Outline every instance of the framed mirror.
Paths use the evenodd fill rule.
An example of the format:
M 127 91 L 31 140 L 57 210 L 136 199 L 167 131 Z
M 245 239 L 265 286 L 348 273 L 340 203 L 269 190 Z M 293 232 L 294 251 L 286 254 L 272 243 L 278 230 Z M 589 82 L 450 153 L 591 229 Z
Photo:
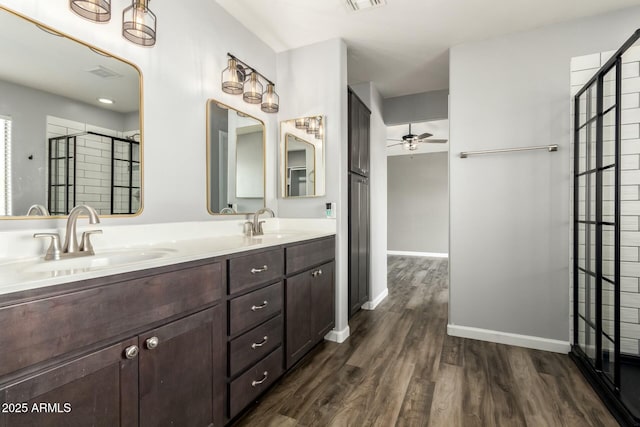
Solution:
M 316 197 L 325 195 L 325 170 L 324 129 L 326 120 L 325 116 L 308 116 L 281 122 L 280 129 L 280 171 L 281 193 L 283 198 L 306 197 Z
M 142 208 L 142 81 L 140 71 L 132 64 L 90 45 L 65 35 L 0 6 L 0 194 L 0 218 L 8 219 L 30 215 L 65 215 L 77 204 L 87 204 L 95 208 L 101 216 L 138 214 Z
M 265 124 L 258 119 L 211 98 L 207 103 L 207 208 L 210 213 L 228 215 L 252 213 L 265 206 Z

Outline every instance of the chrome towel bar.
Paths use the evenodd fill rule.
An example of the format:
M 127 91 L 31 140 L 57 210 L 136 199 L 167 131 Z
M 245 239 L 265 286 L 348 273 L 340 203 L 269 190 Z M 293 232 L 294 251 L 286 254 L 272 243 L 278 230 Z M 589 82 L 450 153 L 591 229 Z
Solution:
M 544 149 L 550 152 L 554 152 L 558 150 L 558 144 L 553 145 L 537 146 L 521 147 L 517 148 L 497 149 L 489 150 L 475 151 L 461 152 L 460 155 L 461 158 L 467 158 L 468 156 L 475 155 L 490 154 L 508 152 L 525 151 L 536 150 L 540 150 Z

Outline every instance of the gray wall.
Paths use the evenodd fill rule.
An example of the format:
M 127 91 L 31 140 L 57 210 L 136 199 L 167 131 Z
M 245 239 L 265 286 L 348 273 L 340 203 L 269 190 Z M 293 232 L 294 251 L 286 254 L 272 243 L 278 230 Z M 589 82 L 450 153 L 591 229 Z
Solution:
M 446 119 L 448 118 L 448 100 L 449 90 L 440 90 L 389 98 L 385 98 L 383 102 L 383 117 L 385 125 L 392 125 Z
M 0 80 L 0 114 L 12 117 L 12 202 L 14 215 L 25 215 L 29 206 L 35 203 L 46 205 L 47 159 L 46 116 L 49 115 L 119 131 L 136 129 L 137 128 L 125 129 L 125 115 L 104 109 L 46 92 Z M 27 159 L 33 154 L 33 160 Z
M 450 324 L 559 340 L 569 341 L 569 267 L 570 57 L 616 49 L 636 30 L 640 21 L 640 8 L 636 7 L 617 12 L 545 27 L 535 30 L 453 47 L 450 56 L 450 177 L 451 229 L 450 252 Z M 523 152 L 459 159 L 459 151 L 551 144 L 559 144 L 559 152 Z
M 449 213 L 448 198 L 448 152 L 412 155 L 391 156 L 387 158 L 388 172 L 388 250 L 393 251 L 402 251 L 436 253 L 448 253 L 448 217 Z

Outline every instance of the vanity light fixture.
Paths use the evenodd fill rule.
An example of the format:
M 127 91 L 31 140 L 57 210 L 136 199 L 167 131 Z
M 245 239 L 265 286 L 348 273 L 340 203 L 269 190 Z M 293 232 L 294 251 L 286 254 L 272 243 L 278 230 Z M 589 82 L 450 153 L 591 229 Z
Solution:
M 138 45 L 148 47 L 155 45 L 156 41 L 156 15 L 149 9 L 148 5 L 150 0 L 132 0 L 132 5 L 126 8 L 123 12 L 122 34 L 124 38 Z
M 309 124 L 306 131 L 309 134 L 317 134 L 319 131 L 319 123 L 317 118 L 315 117 L 310 117 L 309 120 Z
M 308 126 L 308 118 L 304 117 L 296 119 L 295 120 L 295 127 L 298 129 L 306 129 Z
M 70 0 L 69 5 L 72 11 L 78 15 L 84 18 L 92 21 L 101 23 L 110 21 L 111 15 L 111 9 L 110 0 Z
M 317 119 L 318 125 L 318 131 L 315 135 L 315 138 L 321 140 L 323 139 L 324 131 L 324 126 L 322 122 L 322 117 L 320 116 L 319 115 Z
M 279 111 L 279 96 L 275 91 L 275 84 L 255 69 L 237 58 L 233 55 L 227 52 L 228 60 L 228 66 L 222 72 L 222 91 L 231 94 L 243 94 L 243 100 L 248 103 L 253 104 L 261 104 L 261 110 L 268 113 L 275 113 Z M 264 81 L 266 88 L 263 93 Z

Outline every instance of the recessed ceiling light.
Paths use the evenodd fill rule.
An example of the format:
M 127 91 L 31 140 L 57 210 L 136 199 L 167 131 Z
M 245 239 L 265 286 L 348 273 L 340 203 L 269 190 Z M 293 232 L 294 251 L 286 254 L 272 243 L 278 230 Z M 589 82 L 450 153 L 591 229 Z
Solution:
M 114 100 L 107 98 L 98 98 L 98 100 L 100 103 L 107 104 L 114 104 L 115 102 Z
M 386 0 L 345 0 L 347 6 L 350 11 L 358 11 L 362 10 L 381 6 L 386 5 Z

